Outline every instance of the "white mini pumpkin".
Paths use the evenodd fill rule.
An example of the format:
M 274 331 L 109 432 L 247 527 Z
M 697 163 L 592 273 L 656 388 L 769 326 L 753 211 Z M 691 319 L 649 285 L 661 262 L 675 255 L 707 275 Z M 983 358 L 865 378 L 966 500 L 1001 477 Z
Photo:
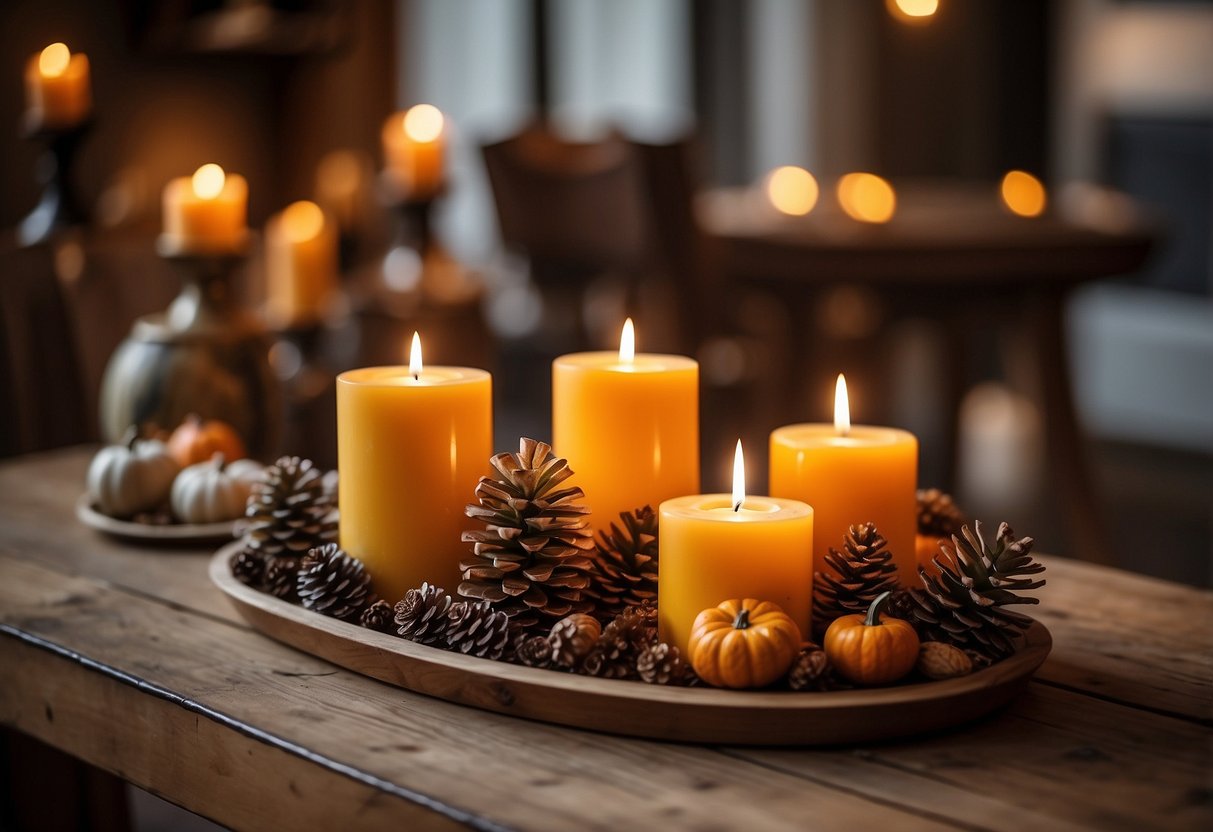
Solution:
M 172 485 L 171 506 L 174 516 L 185 523 L 204 524 L 238 519 L 244 515 L 246 503 L 253 484 L 263 477 L 264 468 L 258 463 L 245 459 L 226 464 L 223 455 L 217 453 L 208 461 L 189 466 L 179 473 Z
M 180 467 L 168 453 L 165 443 L 151 439 L 139 439 L 133 428 L 120 444 L 107 446 L 97 453 L 90 464 L 86 481 L 91 503 L 102 513 L 114 517 L 128 517 L 138 512 L 152 510 L 166 500 Z

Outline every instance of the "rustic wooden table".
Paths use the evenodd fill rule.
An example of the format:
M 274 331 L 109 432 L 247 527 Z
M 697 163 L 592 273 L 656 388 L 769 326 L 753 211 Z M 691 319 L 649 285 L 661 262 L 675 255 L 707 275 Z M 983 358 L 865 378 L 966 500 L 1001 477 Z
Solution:
M 992 719 L 942 735 L 887 744 L 804 750 L 690 746 L 619 738 L 529 722 L 449 704 L 362 678 L 259 636 L 245 625 L 205 577 L 210 551 L 141 548 L 100 537 L 73 518 L 90 449 L 72 449 L 5 462 L 0 476 L 0 722 L 219 822 L 241 828 L 354 828 L 605 829 L 919 829 L 1209 829 L 1213 823 L 1213 594 L 1056 557 L 1046 558 L 1048 583 L 1039 615 L 1053 633 L 1055 650 L 1021 699 Z

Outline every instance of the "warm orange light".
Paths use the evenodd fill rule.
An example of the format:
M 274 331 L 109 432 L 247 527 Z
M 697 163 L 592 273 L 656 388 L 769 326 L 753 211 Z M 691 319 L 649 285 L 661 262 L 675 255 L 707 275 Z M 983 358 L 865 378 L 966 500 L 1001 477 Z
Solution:
M 192 178 L 192 188 L 197 197 L 208 200 L 217 197 L 223 190 L 226 178 L 225 172 L 218 164 L 208 163 L 197 169 Z
M 842 209 L 851 217 L 862 222 L 883 223 L 892 218 L 896 209 L 896 198 L 894 190 L 890 183 L 878 176 L 868 173 L 848 173 L 840 179 L 837 188 L 837 196 Z
M 929 18 L 937 12 L 940 0 L 887 0 L 887 6 L 894 15 L 899 17 L 915 19 Z
M 426 143 L 436 140 L 443 131 L 444 123 L 444 118 L 440 110 L 430 104 L 418 104 L 407 110 L 403 118 L 403 128 L 406 135 L 415 142 Z
M 312 202 L 304 200 L 293 203 L 282 212 L 282 227 L 287 237 L 293 242 L 299 243 L 312 239 L 319 235 L 324 225 L 324 215 L 319 206 Z
M 1007 173 L 1002 180 L 1000 191 L 1003 204 L 1014 214 L 1025 217 L 1035 217 L 1044 212 L 1047 202 L 1046 190 L 1038 178 L 1024 171 L 1012 170 Z
M 732 501 L 732 507 L 735 512 L 740 510 L 745 500 L 745 480 L 744 459 L 741 440 L 739 439 L 736 446 L 733 470 Z
M 71 60 L 71 52 L 64 43 L 58 42 L 45 47 L 40 54 L 38 63 L 40 75 L 50 78 L 56 78 L 62 76 L 68 68 Z
M 619 352 L 619 363 L 630 364 L 634 363 L 635 351 L 635 338 L 633 320 L 630 317 L 625 320 L 621 333 Z
M 834 422 L 837 433 L 841 436 L 847 436 L 851 428 L 851 423 L 849 409 L 849 399 L 844 374 L 839 374 L 836 383 L 834 414 Z
M 807 215 L 816 205 L 819 195 L 819 187 L 816 180 L 809 171 L 797 166 L 783 166 L 775 169 L 768 175 L 766 187 L 768 197 L 776 209 L 785 214 L 793 216 Z
M 409 354 L 409 371 L 414 379 L 418 379 L 423 370 L 423 366 L 422 351 L 419 333 L 415 331 L 411 343 Z

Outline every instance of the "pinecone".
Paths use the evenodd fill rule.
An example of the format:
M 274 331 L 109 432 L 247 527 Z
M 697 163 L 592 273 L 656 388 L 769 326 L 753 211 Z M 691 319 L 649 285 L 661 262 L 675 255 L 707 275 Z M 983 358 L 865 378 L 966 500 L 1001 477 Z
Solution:
M 656 642 L 655 610 L 647 606 L 627 608 L 604 627 L 598 643 L 582 662 L 581 670 L 589 675 L 611 678 L 629 678 L 636 674 L 636 658 L 641 651 Z
M 658 553 L 658 517 L 652 506 L 646 506 L 620 515 L 623 528 L 612 522 L 608 531 L 600 532 L 589 586 L 583 594 L 597 601 L 598 615 L 609 619 L 625 607 L 655 602 L 657 597 Z
M 936 488 L 917 491 L 918 521 L 918 533 L 922 535 L 947 538 L 961 533 L 962 527 L 969 521 L 950 495 Z
M 356 619 L 370 597 L 370 578 L 362 562 L 350 556 L 332 542 L 312 549 L 303 559 L 297 579 L 298 592 L 303 606 L 314 611 L 343 620 Z
M 393 625 L 393 607 L 387 602 L 380 599 L 371 604 L 363 609 L 359 622 L 362 627 L 384 633 L 390 633 Z
M 960 535 L 953 535 L 951 545 L 944 543 L 933 562 L 941 574 L 933 576 L 920 566 L 919 573 L 924 589 L 912 589 L 914 623 L 925 641 L 942 641 L 995 662 L 1012 654 L 1018 634 L 1031 624 L 1032 619 L 1007 607 L 1013 605 L 1039 603 L 1038 599 L 1017 594 L 1044 586 L 1045 580 L 1029 577 L 1044 572 L 1044 566 L 1034 561 L 1030 554 L 1034 541 L 1027 537 L 1015 540 L 1009 524 L 1001 523 L 993 543 L 988 545 L 981 535 L 981 523 L 976 522 L 972 531 L 965 525 Z
M 883 615 L 904 620 L 913 624 L 917 621 L 914 611 L 917 607 L 912 595 L 912 590 L 904 588 L 898 588 L 891 593 L 882 610 Z
M 298 577 L 300 565 L 300 559 L 292 556 L 270 557 L 265 568 L 263 578 L 263 587 L 265 591 L 279 598 L 294 603 L 299 601 L 298 590 Z
M 496 479 L 482 476 L 475 490 L 479 503 L 467 506 L 466 515 L 485 522 L 487 529 L 463 532 L 462 541 L 474 543 L 474 554 L 460 563 L 464 578 L 457 591 L 460 596 L 487 601 L 523 628 L 531 628 L 542 619 L 550 622 L 572 613 L 590 612 L 594 604 L 583 592 L 589 584 L 592 561 L 588 554 L 595 545 L 586 519 L 589 509 L 577 501 L 584 496 L 581 488 L 557 488 L 572 474 L 565 460 L 555 457 L 547 444 L 523 438 L 518 454 L 498 454 L 490 461 L 500 476 Z
M 795 691 L 826 691 L 835 686 L 832 670 L 828 657 L 822 648 L 815 644 L 805 644 L 788 673 L 787 679 L 789 687 Z
M 694 677 L 690 666 L 681 656 L 680 648 L 663 642 L 649 645 L 640 650 L 636 662 L 636 669 L 639 679 L 645 683 L 664 685 L 686 685 Z
M 874 599 L 884 592 L 897 589 L 896 567 L 892 560 L 892 554 L 886 547 L 886 541 L 872 522 L 850 526 L 844 541 L 844 550 L 840 551 L 831 547 L 824 559 L 829 570 L 815 573 L 815 595 L 813 605 L 813 633 L 819 640 L 833 620 L 847 614 L 864 613 Z
M 246 548 L 265 557 L 292 556 L 299 558 L 312 549 L 336 540 L 338 528 L 333 495 L 325 490 L 321 472 L 311 460 L 285 456 L 267 468 L 263 479 L 254 484 L 247 503 L 245 515 L 249 523 L 244 538 Z
M 261 585 L 265 572 L 265 560 L 261 556 L 246 549 L 242 549 L 233 556 L 230 563 L 230 567 L 234 577 L 244 584 L 255 587 Z
M 424 582 L 421 587 L 408 590 L 404 598 L 394 606 L 394 620 L 399 635 L 407 639 L 423 644 L 430 645 L 444 638 L 448 622 L 447 614 L 452 604 L 452 599 L 443 589 Z
M 515 661 L 522 665 L 539 668 L 547 668 L 553 665 L 553 649 L 548 637 L 541 635 L 524 636 L 516 645 L 514 653 Z
M 582 613 L 567 616 L 554 624 L 548 637 L 554 663 L 562 667 L 576 668 L 597 644 L 602 634 L 602 626 L 595 617 Z
M 495 660 L 502 656 L 510 641 L 510 621 L 509 616 L 493 607 L 489 601 L 475 602 L 461 601 L 453 603 L 447 613 L 446 641 L 450 648 L 471 655 Z

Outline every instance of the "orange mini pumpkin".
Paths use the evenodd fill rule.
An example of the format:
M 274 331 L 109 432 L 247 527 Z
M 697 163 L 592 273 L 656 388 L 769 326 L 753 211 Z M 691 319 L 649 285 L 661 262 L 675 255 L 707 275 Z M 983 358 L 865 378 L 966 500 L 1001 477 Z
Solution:
M 190 414 L 173 432 L 168 441 L 167 445 L 170 455 L 184 468 L 200 462 L 208 461 L 217 453 L 221 453 L 226 460 L 233 461 L 244 458 L 248 455 L 243 442 L 232 426 L 219 420 L 210 420 L 204 421 L 194 414 Z
M 919 638 L 913 627 L 906 621 L 893 618 L 881 619 L 879 612 L 892 593 L 885 591 L 872 602 L 866 615 L 853 614 L 840 617 L 829 625 L 823 641 L 823 647 L 833 667 L 847 679 L 858 684 L 877 685 L 895 681 L 907 675 L 917 662 L 919 650 Z
M 785 675 L 798 653 L 802 635 L 796 622 L 774 603 L 749 599 L 740 600 L 732 599 L 699 613 L 693 625 L 688 647 L 688 652 L 693 668 L 702 680 L 714 686 L 732 688 L 753 688 L 768 685 Z

